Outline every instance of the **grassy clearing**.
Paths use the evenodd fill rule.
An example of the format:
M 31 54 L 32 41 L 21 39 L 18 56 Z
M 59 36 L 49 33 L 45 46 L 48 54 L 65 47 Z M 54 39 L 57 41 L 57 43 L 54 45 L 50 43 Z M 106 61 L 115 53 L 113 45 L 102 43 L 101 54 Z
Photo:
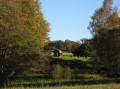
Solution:
M 55 64 L 61 64 L 63 67 L 68 66 L 73 69 L 79 68 L 77 69 L 81 70 L 86 71 L 88 70 L 92 72 L 91 69 L 92 71 L 91 67 L 92 69 L 92 63 L 93 61 L 89 58 L 75 57 L 53 57 L 52 63 Z M 81 73 L 83 73 L 82 71 Z M 85 73 L 85 72 L 84 71 L 84 73 Z
M 66 60 L 75 60 L 78 61 L 76 60 L 87 61 L 91 61 L 90 58 L 77 57 L 57 57 L 55 58 Z
M 73 56 L 73 54 L 72 53 L 64 52 L 63 51 L 63 56 Z M 55 54 L 52 52 L 50 52 L 50 55 L 53 56 Z
M 49 74 L 24 74 L 24 75 L 19 75 L 15 80 L 12 81 L 12 88 L 11 89 L 14 89 L 13 87 L 28 87 L 28 89 L 29 89 L 29 87 L 39 87 L 41 89 L 42 87 L 43 89 L 49 89 L 50 88 L 50 89 L 52 89 L 52 88 L 50 88 L 50 87 L 53 87 L 53 89 L 54 89 L 54 87 L 62 87 L 62 86 L 66 86 L 67 87 L 69 86 L 69 88 L 68 89 L 70 88 L 70 89 L 72 89 L 72 88 L 70 88 L 70 87 L 78 86 L 79 85 L 79 86 L 83 86 L 84 85 L 84 86 L 88 86 L 88 85 L 110 84 L 110 83 L 119 83 L 120 82 L 120 79 L 116 80 L 114 79 L 105 78 L 99 75 L 93 75 L 93 74 L 74 74 L 71 80 L 68 81 L 63 78 L 63 79 L 60 79 L 61 80 L 55 81 L 53 80 L 52 75 Z M 67 89 L 67 88 L 65 88 L 63 87 L 63 89 Z M 46 87 L 49 87 L 49 88 L 46 88 Z M 43 88 L 44 86 L 45 88 Z M 25 88 L 25 89 L 27 89 L 27 88 Z M 30 89 L 32 89 L 32 88 L 30 88 Z M 17 89 L 17 88 L 14 88 Z M 18 88 L 19 89 L 19 88 Z M 22 89 L 22 88 L 21 88 Z M 24 88 L 23 89 L 24 89 Z M 62 89 L 62 88 L 61 88 Z M 86 88 L 85 89 L 86 89 Z
M 22 87 L 24 86 L 19 87 L 5 88 L 3 89 L 120 89 L 120 84 L 116 84 L 112 83 L 110 84 L 106 84 L 92 85 L 81 85 L 71 86 L 73 85 L 69 86 L 65 86 L 51 87 L 48 86 L 40 88 L 38 87 L 30 87 L 32 88 L 28 87 Z
M 73 54 L 72 53 L 64 52 L 63 51 L 63 56 L 73 56 Z
M 10 86 L 13 88 L 3 88 L 6 89 L 120 89 L 120 79 L 113 79 L 107 78 L 103 76 L 95 74 L 94 70 L 91 69 L 94 69 L 90 66 L 92 66 L 92 60 L 88 59 L 90 58 L 74 57 L 68 57 L 62 56 L 64 57 L 52 57 L 51 60 L 51 65 L 54 65 L 59 64 L 64 68 L 66 67 L 64 66 L 69 66 L 72 70 L 73 76 L 72 74 L 72 79 L 68 81 L 63 77 L 59 80 L 58 81 L 54 81 L 52 76 L 51 73 L 47 74 L 32 73 L 28 73 L 16 76 L 15 80 L 12 81 L 12 85 Z

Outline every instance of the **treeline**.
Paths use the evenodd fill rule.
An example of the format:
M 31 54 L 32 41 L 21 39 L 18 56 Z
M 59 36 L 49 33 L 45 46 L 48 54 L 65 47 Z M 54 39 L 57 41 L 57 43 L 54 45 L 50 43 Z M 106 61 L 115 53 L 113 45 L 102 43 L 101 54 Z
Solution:
M 49 23 L 44 19 L 43 14 L 41 11 L 41 5 L 38 0 L 0 0 L 0 86 L 3 86 L 8 83 L 8 81 L 12 75 L 24 72 L 26 70 L 31 66 L 31 63 L 35 60 L 39 60 L 40 58 L 41 51 L 43 50 L 44 45 L 46 45 L 49 41 L 48 32 L 50 31 L 49 27 Z
M 62 40 L 55 41 L 51 41 L 48 45 L 44 46 L 44 50 L 51 50 L 52 51 L 57 49 L 67 52 L 72 52 L 74 56 L 85 57 L 91 57 L 94 53 L 92 44 L 91 43 L 92 41 L 93 40 L 84 38 L 82 39 L 81 40 L 76 42 L 74 41 L 69 40 L 61 41 Z
M 93 54 L 93 47 L 91 43 L 92 42 L 91 39 L 84 38 L 82 39 L 81 40 L 76 42 L 74 41 L 69 40 L 61 41 L 62 40 L 55 41 L 51 41 L 48 45 L 44 46 L 44 50 L 51 50 L 52 51 L 57 49 L 67 52 L 72 52 L 74 56 L 85 57 L 91 57 Z
M 69 40 L 67 40 L 63 41 L 59 40 L 57 41 L 51 41 L 48 45 L 43 48 L 46 50 L 52 50 L 59 49 L 63 51 L 70 52 L 71 52 L 81 45 L 81 44 L 82 43 Z

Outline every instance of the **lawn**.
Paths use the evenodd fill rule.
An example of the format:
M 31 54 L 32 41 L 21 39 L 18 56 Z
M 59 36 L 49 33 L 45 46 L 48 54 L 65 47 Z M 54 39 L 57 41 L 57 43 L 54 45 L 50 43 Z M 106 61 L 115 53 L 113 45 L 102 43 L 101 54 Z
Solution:
M 50 74 L 45 74 L 33 73 L 35 74 L 31 73 L 33 74 L 24 74 L 17 76 L 17 78 L 16 79 L 12 81 L 12 85 L 11 88 L 3 88 L 6 89 L 119 89 L 120 85 L 120 84 L 118 84 L 120 81 L 120 79 L 114 79 L 106 78 L 102 76 L 93 74 L 79 74 L 73 75 L 73 79 L 68 81 L 63 78 L 63 79 L 56 81 L 55 82 Z

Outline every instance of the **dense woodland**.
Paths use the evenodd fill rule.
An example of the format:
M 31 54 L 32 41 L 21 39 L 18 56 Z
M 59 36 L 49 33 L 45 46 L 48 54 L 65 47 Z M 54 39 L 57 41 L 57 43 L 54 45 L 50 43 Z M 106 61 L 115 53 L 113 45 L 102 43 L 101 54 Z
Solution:
M 41 11 L 41 3 L 37 0 L 0 0 L 0 87 L 4 87 L 4 85 L 10 85 L 11 81 L 15 79 L 17 75 L 25 73 L 26 71 L 30 73 L 42 73 L 52 75 L 55 81 L 60 80 L 64 72 L 64 77 L 67 81 L 72 79 L 71 68 L 74 72 L 76 69 L 81 70 L 87 70 L 90 72 L 84 72 L 85 74 L 88 73 L 103 75 L 103 76 L 111 78 L 119 78 L 120 76 L 120 18 L 118 14 L 118 8 L 112 6 L 113 2 L 112 0 L 104 0 L 102 7 L 95 10 L 90 22 L 88 28 L 93 36 L 93 38 L 91 39 L 81 39 L 81 41 L 76 42 L 69 40 L 62 41 L 60 40 L 54 41 L 50 41 L 49 33 L 50 31 L 49 22 L 48 22 L 44 19 L 44 15 Z M 52 52 L 57 49 L 61 50 L 65 52 L 73 53 L 73 56 L 78 57 L 89 58 L 92 62 L 91 66 L 88 67 L 86 64 L 80 61 L 79 62 L 72 60 L 73 61 L 62 60 L 58 60 L 49 54 Z M 62 70 L 63 68 L 64 66 L 64 70 Z

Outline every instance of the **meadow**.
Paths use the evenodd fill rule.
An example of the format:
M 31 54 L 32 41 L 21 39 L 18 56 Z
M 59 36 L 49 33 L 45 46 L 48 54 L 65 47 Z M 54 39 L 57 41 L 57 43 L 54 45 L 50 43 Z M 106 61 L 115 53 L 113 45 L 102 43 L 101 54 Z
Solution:
M 60 57 L 51 57 L 51 65 L 60 64 L 63 68 L 63 70 L 66 66 L 71 68 L 72 76 L 71 80 L 67 80 L 63 77 L 60 79 L 56 81 L 53 78 L 52 74 L 50 73 L 47 74 L 43 73 L 35 73 L 25 72 L 24 74 L 20 74 L 16 76 L 15 76 L 14 80 L 12 80 L 11 86 L 9 86 L 10 88 L 7 87 L 3 89 L 119 89 L 120 87 L 120 79 L 115 79 L 107 78 L 107 77 L 96 74 L 96 71 L 93 70 L 92 65 L 93 60 L 89 58 L 75 57 L 71 57 L 71 55 L 64 56 Z
M 3 89 L 119 89 L 120 87 L 120 83 L 119 85 L 120 79 L 113 79 L 105 78 L 99 75 L 89 74 L 79 74 L 73 75 L 74 78 L 73 79 L 68 81 L 64 79 L 58 80 L 59 81 L 54 81 L 51 75 L 47 74 L 43 74 L 33 73 L 35 74 L 31 73 L 33 74 L 24 74 L 17 76 L 16 80 L 13 80 L 12 82 L 12 86 L 9 88 L 7 87 Z
M 92 85 L 83 85 L 69 86 L 64 86 L 52 87 L 48 87 L 50 86 L 40 88 L 36 87 L 30 87 L 32 88 L 28 87 L 20 87 L 6 88 L 3 89 L 120 89 L 120 84 L 116 84 L 112 83 L 110 84 L 106 84 Z

